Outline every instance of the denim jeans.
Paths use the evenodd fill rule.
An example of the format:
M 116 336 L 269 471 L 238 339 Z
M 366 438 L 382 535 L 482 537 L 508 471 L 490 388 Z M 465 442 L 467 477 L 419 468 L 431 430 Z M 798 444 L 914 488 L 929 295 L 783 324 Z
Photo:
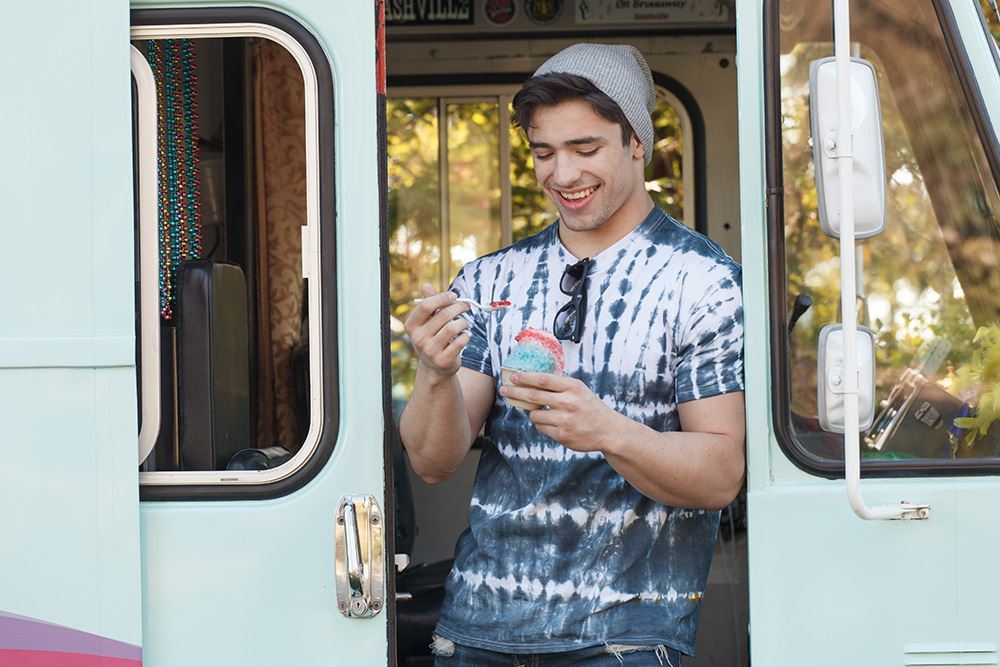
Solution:
M 455 643 L 436 636 L 431 647 L 435 658 L 435 667 L 619 667 L 623 665 L 638 667 L 681 667 L 681 653 L 666 646 L 642 646 L 619 644 L 606 644 L 563 653 L 513 654 L 496 652 Z

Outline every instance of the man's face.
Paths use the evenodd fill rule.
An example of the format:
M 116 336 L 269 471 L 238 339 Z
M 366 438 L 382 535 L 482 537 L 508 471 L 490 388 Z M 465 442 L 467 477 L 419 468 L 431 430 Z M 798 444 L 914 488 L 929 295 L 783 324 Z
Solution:
M 605 223 L 632 198 L 644 195 L 642 147 L 634 137 L 623 147 L 621 127 L 601 117 L 583 100 L 572 100 L 553 107 L 541 107 L 536 110 L 526 133 L 531 147 L 537 180 L 547 195 L 554 201 L 560 212 L 562 221 L 570 230 L 579 232 L 595 230 Z

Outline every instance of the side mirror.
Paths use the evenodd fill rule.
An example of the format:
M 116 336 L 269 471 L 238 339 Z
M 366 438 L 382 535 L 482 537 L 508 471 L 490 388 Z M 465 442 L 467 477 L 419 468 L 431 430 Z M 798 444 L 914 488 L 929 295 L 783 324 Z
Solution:
M 853 195 L 856 238 L 861 239 L 878 235 L 885 229 L 886 191 L 881 111 L 875 71 L 870 62 L 853 57 L 850 64 L 851 128 L 853 146 L 837 147 L 837 121 L 838 95 L 835 58 L 829 57 L 813 61 L 810 65 L 810 121 L 813 145 L 813 159 L 820 225 L 824 233 L 837 239 L 840 235 L 839 175 L 836 155 L 843 151 L 853 151 Z
M 842 324 L 826 324 L 820 331 L 818 357 L 818 417 L 821 430 L 844 434 L 845 426 L 843 391 L 846 370 L 844 366 L 844 340 Z M 856 332 L 858 371 L 859 431 L 867 431 L 874 421 L 875 407 L 875 352 L 875 338 L 873 330 L 859 326 Z

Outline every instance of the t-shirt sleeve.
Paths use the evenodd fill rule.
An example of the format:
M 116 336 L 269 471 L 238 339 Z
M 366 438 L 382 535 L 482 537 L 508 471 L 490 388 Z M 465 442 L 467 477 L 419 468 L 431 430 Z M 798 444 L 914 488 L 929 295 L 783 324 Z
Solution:
M 693 304 L 686 315 L 686 322 L 680 332 L 678 351 L 677 375 L 675 385 L 677 402 L 681 403 L 737 391 L 744 390 L 743 365 L 743 311 L 740 267 L 734 263 L 721 263 L 708 270 L 698 282 L 706 287 L 692 295 Z M 686 286 L 685 291 L 691 290 L 691 286 Z
M 486 323 L 486 314 L 477 309 L 471 309 L 460 316 L 469 321 L 469 326 L 466 330 L 469 336 L 469 341 L 461 353 L 461 363 L 463 367 L 488 375 L 492 376 L 493 374 Z M 469 279 L 476 274 L 476 261 L 464 266 L 452 283 L 450 290 L 459 296 L 473 299 L 481 303 L 483 298 L 478 281 Z

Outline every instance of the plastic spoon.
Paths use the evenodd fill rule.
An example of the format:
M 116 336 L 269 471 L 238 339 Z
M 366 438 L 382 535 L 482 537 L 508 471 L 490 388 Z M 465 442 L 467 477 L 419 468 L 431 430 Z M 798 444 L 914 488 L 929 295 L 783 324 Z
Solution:
M 481 304 L 472 299 L 463 297 L 458 297 L 456 301 L 468 303 L 467 304 L 484 312 L 492 312 L 508 308 L 512 306 L 511 302 L 505 300 L 501 301 L 494 301 L 488 304 Z M 416 299 L 413 303 L 418 303 L 424 300 L 422 299 Z

